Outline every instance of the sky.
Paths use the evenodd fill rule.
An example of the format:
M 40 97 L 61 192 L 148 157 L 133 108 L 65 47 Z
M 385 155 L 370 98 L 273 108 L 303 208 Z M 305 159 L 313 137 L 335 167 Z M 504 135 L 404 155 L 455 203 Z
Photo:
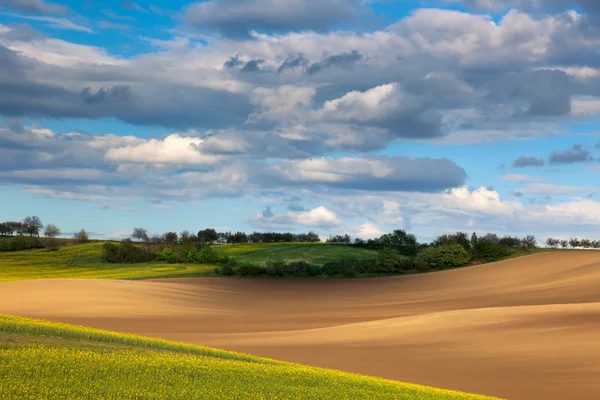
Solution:
M 46 223 L 56 223 L 66 235 L 83 228 L 98 238 L 121 238 L 140 226 L 152 234 L 188 230 L 316 232 L 323 237 L 347 233 L 353 237 L 370 238 L 401 228 L 428 242 L 441 234 L 459 231 L 566 238 L 574 236 L 600 240 L 600 2 L 589 0 L 322 0 L 94 1 L 0 0 L 0 220 L 17 220 L 36 214 Z

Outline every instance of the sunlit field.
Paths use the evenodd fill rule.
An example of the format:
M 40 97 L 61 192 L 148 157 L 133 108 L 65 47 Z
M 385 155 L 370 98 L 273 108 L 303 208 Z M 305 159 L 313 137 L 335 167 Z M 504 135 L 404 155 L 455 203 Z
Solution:
M 102 249 L 102 242 L 93 242 L 85 244 L 64 246 L 55 251 L 44 249 L 37 249 L 13 252 L 0 252 L 0 281 L 6 281 L 28 279 L 77 278 L 133 279 L 138 279 L 179 276 L 199 276 L 211 274 L 215 266 L 194 264 L 172 264 L 156 262 L 133 264 L 109 264 L 101 261 Z
M 492 399 L 488 397 L 438 389 L 289 363 L 202 347 L 43 321 L 0 315 L 0 399 L 76 398 L 97 399 L 113 398 L 192 399 L 286 399 L 291 398 L 320 399 L 409 399 L 413 400 L 460 399 Z
M 254 264 L 264 264 L 267 260 L 292 262 L 293 261 L 303 261 L 314 264 L 322 264 L 328 261 L 334 261 L 346 259 L 375 259 L 377 256 L 377 251 L 354 247 L 342 244 L 318 243 L 254 243 L 252 244 L 243 244 L 214 246 L 215 249 L 225 255 L 234 257 L 237 260 L 247 262 Z
M 66 245 L 53 252 L 47 249 L 36 249 L 12 252 L 0 252 L 0 281 L 29 279 L 73 278 L 136 279 L 175 277 L 209 276 L 214 274 L 215 266 L 189 263 L 174 264 L 156 261 L 132 264 L 119 264 L 105 263 L 101 261 L 103 242 L 92 242 L 81 245 Z M 317 264 L 321 264 L 327 261 L 347 259 L 376 259 L 377 251 L 357 248 L 345 245 L 318 243 L 314 244 L 302 243 L 259 243 L 257 244 L 220 245 L 212 246 L 220 253 L 234 258 L 239 261 L 262 265 L 268 260 L 303 261 Z

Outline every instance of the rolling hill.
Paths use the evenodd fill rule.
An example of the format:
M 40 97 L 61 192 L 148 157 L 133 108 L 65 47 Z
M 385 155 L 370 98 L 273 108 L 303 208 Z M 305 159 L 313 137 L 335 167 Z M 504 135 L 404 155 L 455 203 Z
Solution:
M 97 399 L 116 398 L 189 399 L 270 399 L 293 398 L 346 399 L 379 399 L 386 398 L 418 400 L 454 399 L 459 400 L 484 400 L 493 398 L 409 384 L 272 360 L 202 347 L 43 321 L 0 315 L 0 398 L 5 399 L 75 398 Z

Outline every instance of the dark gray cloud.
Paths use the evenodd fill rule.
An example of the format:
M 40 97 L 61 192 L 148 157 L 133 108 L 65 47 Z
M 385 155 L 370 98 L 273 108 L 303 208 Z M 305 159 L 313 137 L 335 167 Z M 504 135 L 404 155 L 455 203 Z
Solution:
M 542 167 L 546 164 L 545 163 L 544 159 L 540 158 L 524 156 L 519 157 L 513 161 L 512 166 L 515 168 L 520 168 L 533 166 L 538 167 Z
M 557 70 L 538 70 L 514 72 L 501 70 L 497 71 L 491 71 L 467 72 L 465 76 L 470 83 L 486 92 L 484 107 L 496 107 L 504 105 L 513 109 L 512 117 L 520 118 L 533 117 L 555 117 L 567 115 L 571 110 L 571 96 L 573 89 L 571 82 L 565 72 Z
M 264 60 L 260 59 L 256 59 L 258 60 L 251 60 L 249 61 L 242 67 L 241 72 L 260 72 L 261 70 L 260 66 L 264 63 Z
M 343 53 L 325 57 L 322 61 L 315 63 L 311 64 L 308 68 L 306 72 L 310 75 L 316 74 L 324 69 L 329 68 L 333 66 L 338 66 L 343 68 L 347 68 L 362 60 L 365 56 L 356 50 L 352 51 L 347 53 Z
M 299 203 L 303 200 L 301 198 L 297 196 L 293 196 L 292 198 L 288 199 L 286 199 L 287 204 L 286 207 L 288 211 L 297 212 L 302 212 L 306 210 L 306 208 Z
M 115 86 L 107 86 L 103 87 L 96 92 L 92 91 L 89 87 L 84 89 L 81 94 L 85 103 L 90 105 L 107 104 L 117 104 L 126 105 L 134 103 L 139 100 L 130 87 L 125 85 L 117 85 Z
M 574 145 L 571 149 L 563 151 L 555 151 L 549 155 L 549 164 L 553 165 L 570 164 L 576 163 L 583 162 L 593 161 L 594 159 L 589 151 L 585 150 L 581 145 Z
M 358 158 L 328 159 L 327 158 L 295 161 L 256 168 L 253 180 L 267 187 L 274 186 L 318 187 L 323 186 L 332 188 L 373 191 L 436 192 L 464 185 L 467 175 L 464 169 L 448 159 L 417 158 L 376 156 L 366 156 Z
M 309 64 L 309 60 L 302 54 L 299 54 L 295 56 L 288 56 L 284 61 L 278 68 L 276 73 L 281 73 L 287 70 L 294 70 L 297 68 L 304 68 Z
M 273 157 L 287 159 L 299 159 L 309 157 L 315 153 L 316 149 L 312 148 L 302 149 L 292 141 L 287 140 L 276 134 L 259 131 L 241 130 L 224 130 L 204 137 L 204 142 L 197 146 L 197 150 L 207 154 L 220 155 L 237 155 L 241 157 L 252 158 L 269 158 Z
M 24 13 L 39 14 L 66 14 L 70 9 L 66 6 L 51 2 L 42 0 L 0 0 L 0 8 L 4 8 Z
M 270 206 L 266 206 L 262 213 L 261 213 L 264 218 L 270 218 L 274 216 L 274 214 L 272 211 Z
M 525 112 L 531 116 L 560 116 L 568 114 L 571 110 L 570 88 L 569 79 L 565 72 L 553 70 L 538 70 L 530 73 L 522 75 L 522 79 L 514 90 L 515 97 L 524 99 L 529 103 L 529 107 Z
M 600 4 L 595 0 L 492 0 L 462 0 L 462 3 L 475 10 L 488 11 L 504 11 L 513 8 L 524 10 L 530 12 L 535 12 L 537 11 L 547 13 L 561 12 L 567 9 L 577 8 L 587 13 L 594 14 L 600 13 Z M 443 3 L 456 2 L 452 0 L 442 0 Z
M 200 128 L 215 128 L 242 124 L 252 110 L 249 100 L 246 96 L 209 88 L 159 82 L 152 83 L 148 82 L 135 88 L 130 85 L 107 85 L 95 91 L 86 86 L 77 91 L 70 90 L 62 85 L 53 85 L 38 82 L 32 75 L 42 73 L 58 77 L 66 71 L 21 56 L 6 47 L 0 46 L 0 93 L 0 114 L 7 117 L 96 118 L 114 117 L 136 125 L 151 125 L 182 129 L 186 129 L 192 126 Z M 117 72 L 115 79 L 120 78 Z
M 187 22 L 200 29 L 208 29 L 229 37 L 240 38 L 249 36 L 250 31 L 255 30 L 263 32 L 282 32 L 292 30 L 310 30 L 323 32 L 341 23 L 351 21 L 356 19 L 360 10 L 366 11 L 361 5 L 361 0 L 216 0 L 193 3 L 185 9 L 185 18 Z
M 235 57 L 231 57 L 223 64 L 224 68 L 230 69 L 235 68 L 244 64 L 244 62 L 240 60 L 241 59 L 237 56 L 233 56 Z

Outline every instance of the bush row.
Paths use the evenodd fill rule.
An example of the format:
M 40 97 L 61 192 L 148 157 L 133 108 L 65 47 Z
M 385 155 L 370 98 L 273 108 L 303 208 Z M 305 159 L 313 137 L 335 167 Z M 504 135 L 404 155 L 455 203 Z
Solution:
M 169 263 L 189 263 L 212 264 L 224 264 L 234 262 L 228 257 L 219 255 L 214 249 L 207 245 L 187 246 L 168 246 L 156 248 L 152 246 L 135 244 L 131 239 L 124 239 L 118 244 L 108 242 L 103 245 L 102 261 L 110 263 L 134 263 L 147 262 L 155 260 L 160 261 L 165 261 Z
M 379 259 L 356 259 L 339 260 L 327 262 L 322 265 L 316 265 L 301 261 L 290 262 L 280 261 L 267 261 L 264 266 L 249 264 L 238 264 L 232 263 L 216 269 L 217 274 L 229 276 L 233 275 L 242 276 L 262 276 L 285 277 L 305 277 L 328 276 L 338 276 L 353 277 L 361 275 L 376 274 L 390 274 L 401 273 L 407 271 L 430 268 L 428 266 L 420 265 L 413 259 L 401 258 L 397 258 L 394 264 L 381 264 Z
M 2 241 L 0 244 L 0 251 L 18 251 L 44 247 L 42 241 L 37 237 L 33 237 L 21 235 L 13 236 L 10 240 Z

